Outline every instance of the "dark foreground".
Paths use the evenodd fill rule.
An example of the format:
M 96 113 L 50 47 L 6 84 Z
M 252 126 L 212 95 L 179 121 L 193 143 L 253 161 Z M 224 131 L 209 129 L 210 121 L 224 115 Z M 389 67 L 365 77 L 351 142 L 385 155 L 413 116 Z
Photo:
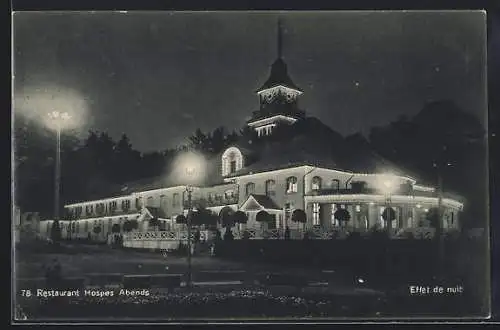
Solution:
M 280 320 L 350 318 L 374 319 L 437 318 L 441 319 L 466 318 L 484 314 L 481 305 L 474 303 L 478 300 L 476 288 L 463 282 L 452 281 L 449 285 L 463 284 L 463 291 L 454 293 L 411 294 L 410 286 L 426 285 L 433 287 L 440 281 L 430 279 L 417 281 L 384 277 L 388 280 L 377 283 L 375 291 L 369 276 L 363 276 L 367 281 L 362 285 L 356 285 L 352 279 L 359 278 L 351 273 L 339 273 L 338 269 L 334 273 L 312 272 L 309 266 L 287 270 L 284 265 L 269 266 L 255 262 L 240 262 L 203 257 L 193 258 L 193 277 L 195 281 L 231 281 L 238 280 L 240 284 L 172 288 L 168 291 L 151 288 L 148 296 L 119 296 L 116 289 L 105 289 L 103 282 L 98 290 L 116 290 L 113 297 L 71 297 L 48 298 L 23 296 L 19 290 L 36 287 L 30 285 L 36 282 L 36 286 L 43 288 L 47 285 L 39 282 L 42 263 L 56 257 L 63 263 L 63 276 L 95 276 L 95 273 L 106 274 L 117 273 L 143 276 L 149 274 L 185 272 L 185 258 L 179 257 L 164 258 L 161 254 L 115 250 L 99 247 L 69 248 L 57 253 L 30 249 L 30 253 L 19 253 L 16 257 L 16 271 L 18 276 L 16 297 L 17 320 L 40 321 L 94 321 L 145 320 L 149 321 L 222 320 Z M 259 281 L 266 272 L 297 274 L 308 280 L 296 285 L 269 283 Z
M 414 317 L 465 318 L 470 315 L 464 314 L 463 306 L 465 302 L 460 303 L 464 298 L 437 297 L 417 298 L 393 297 L 374 295 L 331 295 L 294 289 L 258 288 L 252 288 L 205 290 L 201 292 L 178 291 L 165 294 L 153 294 L 147 297 L 68 298 L 19 299 L 18 303 L 26 319 L 39 321 L 50 320 L 66 321 L 91 320 L 96 321 L 105 320 L 169 320 L 262 319 L 260 320 L 277 319 L 340 318 L 358 318 L 369 319 Z

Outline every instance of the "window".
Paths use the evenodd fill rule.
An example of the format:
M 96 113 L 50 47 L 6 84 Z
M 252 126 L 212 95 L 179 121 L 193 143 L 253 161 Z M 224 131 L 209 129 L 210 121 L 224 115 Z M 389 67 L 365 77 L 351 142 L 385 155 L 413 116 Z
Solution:
M 230 173 L 232 173 L 236 172 L 236 160 L 234 160 L 230 162 Z
M 167 209 L 167 205 L 165 195 L 161 194 L 163 195 L 160 195 L 160 209 L 162 209 L 164 211 L 168 210 Z
M 179 193 L 174 193 L 173 196 L 172 202 L 172 206 L 175 207 L 179 206 Z
M 234 190 L 229 190 L 225 191 L 224 195 L 225 197 L 225 199 L 230 200 L 234 198 Z
M 122 200 L 121 207 L 122 205 L 122 210 L 126 212 L 127 211 L 130 209 L 130 204 L 131 204 L 130 200 L 124 200 L 123 202 Z
M 243 167 L 243 156 L 241 152 L 238 148 L 234 147 L 230 147 L 223 153 L 222 158 L 222 176 L 226 176 L 235 172 L 239 170 Z
M 79 231 L 79 229 L 80 225 L 79 227 L 80 223 L 78 222 L 76 222 L 75 227 L 75 231 L 78 235 Z
M 85 221 L 84 226 L 84 232 L 88 232 L 89 230 L 89 221 Z
M 320 204 L 318 203 L 313 203 L 313 218 L 312 216 L 313 225 L 319 225 L 320 223 Z
M 339 190 L 340 188 L 340 181 L 337 179 L 332 179 L 330 185 L 331 183 L 331 189 Z
M 285 204 L 285 220 L 288 224 L 291 219 L 292 211 L 293 206 L 292 203 L 288 202 L 286 203 Z
M 249 195 L 254 193 L 255 189 L 255 184 L 251 182 L 246 184 L 246 196 L 250 196 Z
M 265 189 L 267 197 L 268 196 L 274 196 L 275 194 L 275 181 L 271 179 L 272 180 L 267 180 L 265 184 Z
M 208 193 L 208 195 L 207 199 L 208 203 L 213 203 L 214 199 L 214 194 L 212 193 Z
M 295 177 L 288 177 L 286 181 L 286 194 L 295 193 L 298 191 L 297 178 Z
M 341 226 L 340 225 L 339 220 L 335 218 L 335 213 L 338 209 L 336 204 L 331 204 L 331 222 L 332 226 L 337 227 Z
M 312 190 L 320 190 L 321 188 L 322 181 L 320 177 L 316 176 L 312 178 Z
M 108 232 L 111 232 L 112 224 L 112 219 L 109 219 L 108 222 Z
M 154 201 L 152 196 L 151 196 L 147 198 L 147 204 L 145 205 L 149 206 L 153 206 Z
M 361 206 L 360 205 L 356 205 L 355 208 L 356 212 L 359 212 L 357 213 L 361 212 Z

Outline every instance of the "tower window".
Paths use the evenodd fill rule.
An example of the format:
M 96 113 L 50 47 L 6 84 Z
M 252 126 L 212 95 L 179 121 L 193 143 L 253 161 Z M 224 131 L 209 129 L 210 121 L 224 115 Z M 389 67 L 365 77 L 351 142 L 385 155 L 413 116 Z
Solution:
M 230 173 L 232 173 L 236 172 L 236 160 L 232 160 L 230 163 Z

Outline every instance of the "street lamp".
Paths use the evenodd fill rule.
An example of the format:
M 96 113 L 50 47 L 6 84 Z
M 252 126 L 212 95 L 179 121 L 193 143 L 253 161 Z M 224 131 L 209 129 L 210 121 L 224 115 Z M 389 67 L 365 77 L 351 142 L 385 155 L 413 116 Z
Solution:
M 189 184 L 186 186 L 186 190 L 188 199 L 188 205 L 187 224 L 188 228 L 187 229 L 187 239 L 188 259 L 187 282 L 187 286 L 192 286 L 192 250 L 191 237 L 192 215 L 192 198 L 193 186 Z M 186 168 L 186 175 L 188 178 L 192 178 L 196 172 L 194 167 L 188 165 Z
M 185 182 L 188 202 L 187 225 L 187 247 L 188 251 L 187 260 L 188 264 L 186 286 L 192 286 L 192 244 L 191 240 L 192 212 L 193 208 L 192 195 L 194 189 L 193 185 L 198 184 L 203 181 L 205 173 L 205 162 L 203 157 L 195 153 L 189 152 L 179 156 L 179 157 L 176 161 L 175 171 L 174 175 L 178 176 Z
M 54 212 L 54 220 L 59 220 L 60 202 L 60 192 L 61 170 L 61 130 L 64 126 L 72 117 L 66 112 L 53 111 L 47 114 L 52 121 L 56 130 L 56 150 L 55 173 L 55 185 Z M 70 225 L 70 230 L 69 232 L 71 236 L 71 222 Z

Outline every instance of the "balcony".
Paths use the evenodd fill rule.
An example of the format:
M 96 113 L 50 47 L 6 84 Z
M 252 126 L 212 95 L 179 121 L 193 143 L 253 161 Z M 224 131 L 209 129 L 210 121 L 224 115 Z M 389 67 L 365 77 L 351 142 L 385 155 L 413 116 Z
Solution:
M 381 190 L 372 188 L 360 187 L 355 187 L 357 188 L 341 189 L 329 188 L 309 191 L 306 195 L 312 196 L 335 195 L 348 195 L 352 194 L 379 195 L 385 194 Z M 436 192 L 410 190 L 405 187 L 396 190 L 391 193 L 393 195 L 414 196 L 427 197 L 438 197 L 438 193 Z M 443 198 L 452 197 L 448 195 L 450 194 L 443 193 Z

